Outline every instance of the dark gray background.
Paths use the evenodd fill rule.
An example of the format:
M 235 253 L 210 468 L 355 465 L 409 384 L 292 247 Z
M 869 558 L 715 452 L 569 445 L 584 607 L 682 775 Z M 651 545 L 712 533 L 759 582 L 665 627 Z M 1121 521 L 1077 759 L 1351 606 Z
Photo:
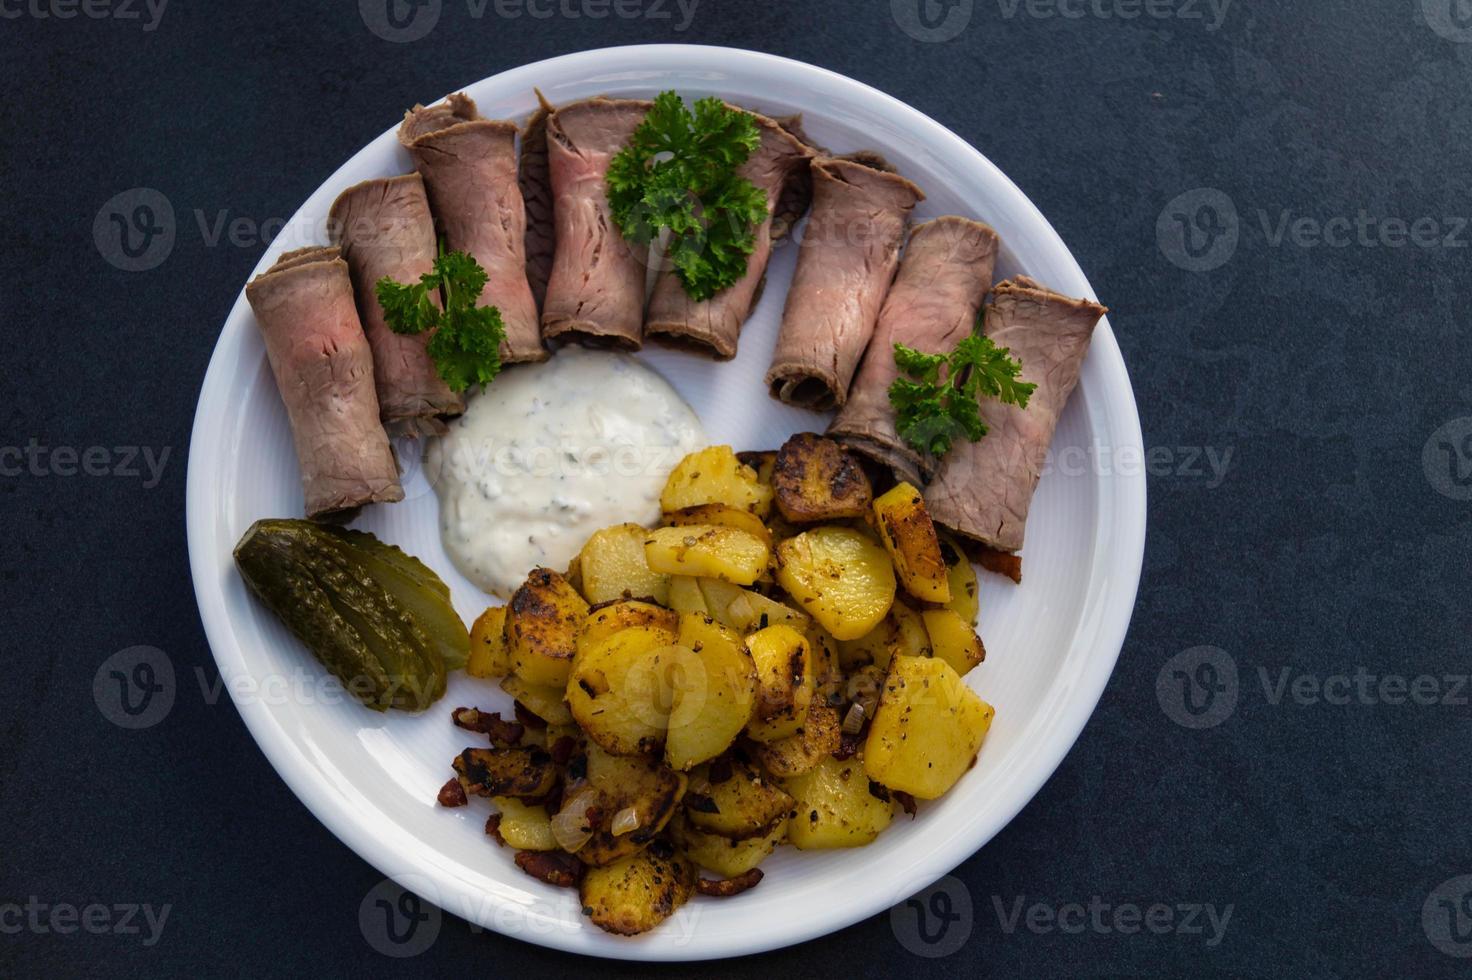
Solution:
M 184 538 L 185 465 L 194 403 L 220 324 L 264 247 L 253 229 L 289 214 L 347 157 L 419 101 L 533 59 L 616 44 L 671 40 L 759 48 L 848 73 L 920 108 L 976 145 L 1019 184 L 1061 233 L 1107 304 L 1132 376 L 1151 456 L 1149 550 L 1130 636 L 1099 710 L 1056 776 L 1009 827 L 958 870 L 948 896 L 975 913 L 932 947 L 915 939 L 913 912 L 880 916 L 803 947 L 683 973 L 885 976 L 941 969 L 1000 975 L 1466 975 L 1441 897 L 1465 901 L 1472 848 L 1467 809 L 1467 590 L 1472 505 L 1450 466 L 1472 467 L 1467 214 L 1472 25 L 1449 0 L 1233 1 L 1220 19 L 1205 0 L 1152 0 L 1153 17 L 1128 0 L 1069 4 L 1074 19 L 1008 0 L 940 1 L 919 21 L 914 2 L 700 2 L 686 31 L 672 18 L 470 17 L 464 0 L 447 0 L 435 30 L 410 44 L 372 33 L 356 3 L 171 2 L 160 19 L 36 17 L 36 0 L 4 0 L 0 289 L 0 448 L 106 446 L 93 470 L 122 467 L 121 446 L 170 452 L 161 478 L 72 475 L 65 453 L 0 477 L 0 633 L 7 681 L 0 688 L 0 902 L 171 906 L 158 942 L 125 932 L 56 934 L 0 917 L 0 973 L 13 976 L 371 975 L 393 966 L 366 938 L 357 911 L 381 877 L 321 827 L 266 764 L 228 700 L 204 697 L 195 671 L 216 677 L 194 605 Z M 470 928 L 447 915 L 432 946 L 405 967 L 522 976 L 599 969 L 632 976 L 651 970 L 574 959 Z M 137 644 L 161 649 L 176 671 L 174 706 L 156 726 L 130 731 L 109 722 L 91 685 L 107 658 Z M 176 242 L 156 269 L 128 273 L 109 262 L 107 201 L 134 188 L 156 188 L 176 211 Z M 1233 909 L 1225 933 L 1120 934 L 1112 907 L 1187 904 Z M 1071 917 L 1067 903 L 1107 903 L 1112 910 L 1077 934 L 1004 921 L 1019 901 Z M 248 219 L 246 244 L 208 243 L 194 213 Z M 1190 715 L 1175 670 L 1194 680 L 1197 660 L 1217 669 L 1215 702 L 1197 688 Z M 1181 250 L 1175 214 L 1193 223 L 1192 252 Z M 1360 688 L 1333 680 L 1361 669 L 1376 676 Z M 1206 450 L 1231 466 L 1213 477 Z

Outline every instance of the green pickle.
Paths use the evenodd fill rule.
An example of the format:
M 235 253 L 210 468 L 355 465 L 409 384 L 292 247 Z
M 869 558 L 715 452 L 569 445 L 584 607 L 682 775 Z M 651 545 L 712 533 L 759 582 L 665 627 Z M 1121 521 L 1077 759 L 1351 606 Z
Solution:
M 234 550 L 235 561 L 247 585 L 358 699 L 373 710 L 400 709 L 420 712 L 444 695 L 447 671 L 463 667 L 469 650 L 469 633 L 452 606 L 447 585 L 417 559 L 365 532 L 329 527 L 305 520 L 269 519 L 253 523 Z

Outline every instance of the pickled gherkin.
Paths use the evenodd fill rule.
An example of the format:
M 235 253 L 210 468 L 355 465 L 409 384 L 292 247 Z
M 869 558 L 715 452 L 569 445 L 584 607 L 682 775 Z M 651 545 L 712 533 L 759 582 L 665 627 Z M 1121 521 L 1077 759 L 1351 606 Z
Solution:
M 447 671 L 464 665 L 469 646 L 469 634 L 450 602 L 448 586 L 418 560 L 368 533 L 328 527 L 305 520 L 273 519 L 255 522 L 234 550 L 235 561 L 248 586 L 345 686 L 347 690 L 373 710 L 423 710 L 444 695 Z

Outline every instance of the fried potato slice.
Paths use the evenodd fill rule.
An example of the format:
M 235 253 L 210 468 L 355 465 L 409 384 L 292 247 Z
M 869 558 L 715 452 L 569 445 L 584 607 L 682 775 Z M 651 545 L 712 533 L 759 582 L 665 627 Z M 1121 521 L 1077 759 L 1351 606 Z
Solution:
M 979 635 L 960 615 L 950 608 L 934 610 L 926 610 L 921 613 L 934 656 L 945 661 L 962 677 L 985 659 L 985 650 Z
M 681 616 L 678 648 L 685 651 L 678 664 L 679 676 L 672 683 L 673 694 L 665 747 L 665 760 L 672 769 L 685 770 L 723 754 L 750 721 L 756 702 L 757 671 L 750 655 L 738 636 L 705 615 L 688 614 Z
M 694 891 L 697 874 L 694 864 L 686 857 L 667 848 L 661 854 L 649 848 L 605 866 L 589 868 L 582 877 L 579 888 L 581 906 L 594 924 L 605 931 L 616 935 L 631 936 L 646 932 L 663 922 L 690 898 Z
M 665 671 L 679 656 L 667 630 L 654 626 L 627 627 L 585 648 L 568 679 L 565 696 L 571 715 L 592 740 L 608 752 L 617 755 L 648 755 L 661 751 L 668 725 L 672 696 Z
M 737 840 L 700 830 L 690 825 L 687 816 L 681 815 L 673 819 L 670 825 L 670 837 L 676 847 L 698 866 L 719 875 L 732 877 L 743 874 L 758 866 L 786 838 L 788 821 L 785 815 L 779 818 L 763 833 L 741 840 Z
M 925 602 L 947 604 L 952 599 L 947 565 L 944 560 L 935 526 L 925 506 L 922 493 L 909 483 L 902 482 L 873 502 L 873 515 L 882 540 L 891 558 L 900 582 L 909 594 Z
M 749 585 L 757 581 L 766 570 L 771 557 L 770 547 L 762 538 L 734 528 L 715 525 L 692 525 L 681 527 L 662 527 L 648 532 L 645 541 L 645 554 L 650 568 L 658 572 L 674 575 L 690 575 L 717 579 L 739 585 Z
M 757 683 L 757 699 L 754 715 L 747 727 L 748 736 L 759 742 L 772 742 L 792 736 L 802 727 L 810 709 L 816 684 L 812 667 L 810 648 L 804 635 L 786 624 L 774 624 L 746 637 L 746 645 L 756 669 Z
M 858 639 L 873 629 L 891 609 L 896 591 L 896 579 L 890 558 L 881 546 L 853 528 L 824 525 L 780 542 L 777 548 L 777 581 L 805 610 L 838 640 Z
M 685 798 L 685 809 L 691 826 L 699 830 L 733 839 L 745 839 L 767 833 L 773 822 L 790 812 L 794 800 L 779 784 L 763 775 L 757 768 L 737 757 L 741 753 L 733 751 L 730 763 L 730 776 L 718 782 L 711 782 L 711 767 L 700 767 L 692 772 L 689 791 Z
M 772 487 L 761 482 L 755 469 L 742 463 L 729 446 L 713 446 L 687 455 L 673 470 L 661 495 L 661 508 L 666 514 L 702 504 L 719 503 L 750 512 L 764 519 L 770 511 L 773 494 Z
M 590 604 L 598 604 L 622 598 L 646 598 L 662 605 L 669 602 L 669 576 L 652 571 L 647 564 L 643 546 L 647 530 L 638 524 L 626 523 L 598 530 L 585 543 L 576 561 L 581 577 L 581 591 Z
M 808 772 L 783 781 L 784 786 L 794 799 L 794 813 L 788 823 L 788 841 L 800 849 L 825 849 L 861 846 L 872 842 L 892 821 L 894 806 L 888 793 L 873 793 L 862 762 L 856 758 L 840 762 L 828 755 Z

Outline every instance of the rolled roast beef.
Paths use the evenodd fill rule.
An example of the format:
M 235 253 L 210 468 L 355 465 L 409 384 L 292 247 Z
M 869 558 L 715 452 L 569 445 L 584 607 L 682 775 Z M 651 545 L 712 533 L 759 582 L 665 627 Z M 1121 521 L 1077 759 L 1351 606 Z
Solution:
M 826 157 L 812 162 L 813 192 L 812 212 L 803 238 L 774 356 L 766 378 L 772 395 L 783 401 L 819 411 L 843 406 L 859 361 L 873 333 L 882 303 L 895 275 L 901 245 L 911 211 L 925 196 L 914 184 L 896 174 L 886 173 L 854 161 Z
M 501 347 L 502 361 L 511 363 L 545 360 L 548 355 L 542 344 L 537 306 L 526 275 L 526 214 L 518 178 L 515 123 L 480 118 L 473 100 L 461 93 L 431 108 L 417 106 L 407 114 L 398 133 L 425 185 L 430 207 L 449 250 L 469 253 L 489 275 L 478 304 L 498 307 L 507 333 Z
M 627 241 L 614 221 L 606 194 L 605 175 L 613 156 L 625 146 L 651 106 L 650 102 L 596 98 L 559 107 L 547 120 L 548 159 L 555 218 L 555 253 L 542 314 L 543 338 L 555 344 L 575 339 L 588 344 L 634 350 L 641 348 L 648 249 Z
M 875 330 L 843 407 L 827 431 L 854 450 L 893 470 L 897 477 L 919 486 L 932 475 L 936 461 L 910 447 L 897 433 L 895 413 L 887 394 L 898 373 L 892 349 L 897 342 L 928 353 L 947 353 L 974 330 L 983 299 L 991 288 L 998 243 L 997 234 L 986 224 L 950 215 L 914 227 L 895 279 L 881 309 Z
M 543 304 L 554 257 L 556 237 L 548 156 L 547 121 L 553 108 L 538 90 L 539 107 L 529 119 L 522 133 L 521 162 L 519 180 L 527 217 L 525 245 L 527 278 L 540 311 Z
M 1076 385 L 1096 325 L 1107 309 L 1095 302 L 1063 296 L 1024 276 L 998 284 L 984 314 L 984 333 L 1021 363 L 1020 378 L 1037 384 L 1026 410 L 988 398 L 981 401 L 981 414 L 990 431 L 978 442 L 959 441 L 941 464 L 924 497 L 933 520 L 984 550 L 1014 554 L 1022 548 L 1028 511 L 1059 417 Z M 1020 562 L 1007 572 L 1020 581 Z M 988 567 L 999 567 L 995 562 L 982 561 Z
M 288 414 L 302 479 L 307 517 L 335 520 L 366 504 L 403 500 L 395 459 L 379 416 L 372 354 L 357 313 L 348 267 L 334 247 L 303 249 L 285 254 L 267 271 L 248 284 L 245 291 L 262 334 L 270 364 Z
M 645 325 L 645 332 L 706 351 L 723 360 L 736 356 L 739 333 L 757 299 L 772 251 L 774 220 L 779 202 L 797 170 L 806 171 L 812 154 L 804 144 L 775 121 L 752 112 L 760 129 L 760 144 L 739 172 L 765 193 L 768 216 L 755 230 L 755 247 L 747 262 L 746 274 L 734 284 L 704 301 L 695 301 L 686 292 L 675 269 L 664 270 L 656 281 Z M 784 214 L 784 231 L 791 225 Z
M 461 414 L 464 400 L 445 385 L 426 349 L 430 334 L 400 335 L 389 329 L 375 290 L 376 282 L 385 275 L 400 283 L 413 283 L 432 270 L 437 253 L 435 231 L 422 178 L 416 174 L 366 181 L 344 191 L 333 204 L 330 214 L 331 233 L 350 269 L 360 315 L 373 355 L 375 381 L 381 415 L 390 434 L 433 434 L 443 429 L 442 416 Z

